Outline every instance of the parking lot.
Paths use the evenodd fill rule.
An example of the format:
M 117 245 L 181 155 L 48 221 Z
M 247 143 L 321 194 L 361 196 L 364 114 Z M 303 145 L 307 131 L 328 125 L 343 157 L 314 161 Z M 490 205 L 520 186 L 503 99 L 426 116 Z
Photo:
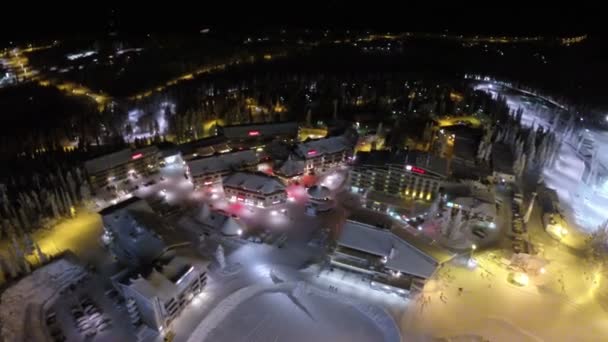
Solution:
M 95 275 L 90 274 L 82 280 L 70 285 L 60 293 L 58 298 L 43 314 L 50 335 L 53 341 L 125 341 L 132 338 L 134 329 L 130 322 L 126 308 L 120 297 L 108 287 L 103 285 L 102 280 Z

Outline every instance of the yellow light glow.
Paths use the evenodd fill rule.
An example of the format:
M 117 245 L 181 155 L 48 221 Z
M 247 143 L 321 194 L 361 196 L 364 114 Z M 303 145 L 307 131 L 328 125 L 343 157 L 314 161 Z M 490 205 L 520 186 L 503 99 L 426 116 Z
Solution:
M 426 200 L 430 200 L 431 198 L 431 193 L 429 192 L 426 197 Z
M 523 286 L 527 286 L 529 283 L 529 278 L 527 274 L 519 272 L 513 274 L 513 278 L 512 278 L 515 283 L 520 285 Z

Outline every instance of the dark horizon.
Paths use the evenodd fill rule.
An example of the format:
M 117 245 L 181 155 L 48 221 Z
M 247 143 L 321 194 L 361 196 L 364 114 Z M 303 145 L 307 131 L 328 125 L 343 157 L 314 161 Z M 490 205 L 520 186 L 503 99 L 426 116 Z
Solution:
M 173 34 L 195 33 L 204 28 L 214 28 L 226 32 L 252 32 L 284 28 L 291 29 L 353 29 L 400 32 L 448 32 L 468 34 L 567 36 L 581 34 L 603 35 L 601 16 L 602 11 L 590 8 L 541 8 L 537 7 L 492 9 L 480 7 L 466 8 L 452 5 L 436 7 L 384 5 L 373 8 L 361 8 L 359 4 L 350 4 L 339 1 L 331 1 L 321 5 L 307 4 L 289 6 L 246 4 L 215 4 L 202 7 L 182 6 L 167 7 L 126 5 L 116 6 L 83 7 L 54 5 L 49 8 L 39 7 L 28 9 L 16 7 L 7 12 L 26 15 L 6 16 L 0 23 L 2 41 L 50 39 L 82 35 L 103 35 L 113 31 L 126 34 L 165 33 Z

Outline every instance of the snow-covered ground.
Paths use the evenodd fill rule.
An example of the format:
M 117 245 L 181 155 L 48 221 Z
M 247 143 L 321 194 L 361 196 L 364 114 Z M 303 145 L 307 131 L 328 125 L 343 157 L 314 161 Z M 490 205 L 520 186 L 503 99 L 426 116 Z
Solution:
M 44 331 L 44 311 L 47 306 L 56 300 L 61 289 L 85 276 L 86 272 L 82 267 L 65 259 L 59 259 L 35 271 L 7 289 L 0 299 L 0 321 L 2 329 L 2 338 L 6 341 L 12 341 L 45 340 L 47 335 Z
M 244 288 L 231 295 L 219 304 L 217 309 L 204 319 L 191 336 L 189 341 L 235 341 L 239 340 L 254 341 L 308 341 L 313 340 L 330 341 L 400 341 L 399 331 L 391 317 L 381 308 L 349 301 L 314 288 L 308 288 L 300 283 L 280 283 L 271 285 L 263 284 Z
M 572 227 L 587 232 L 595 229 L 608 218 L 608 182 L 604 184 L 599 184 L 595 187 L 586 185 L 582 180 L 585 164 L 584 158 L 577 154 L 571 142 L 565 142 L 560 148 L 558 161 L 554 167 L 547 166 L 543 171 L 543 177 L 548 187 L 555 189 L 558 193 L 561 206 L 568 222 Z M 546 130 L 555 127 L 554 122 L 558 117 L 562 125 L 568 119 L 562 106 L 535 95 L 488 82 L 476 84 L 475 89 L 491 93 L 494 97 L 501 95 L 505 97 L 509 106 L 512 110 L 523 109 L 522 124 L 527 127 L 542 127 Z M 592 127 L 587 128 L 583 126 L 578 129 L 580 133 L 585 133 L 598 151 L 598 157 L 603 164 L 608 163 L 605 156 L 608 149 L 608 133 Z M 561 128 L 557 134 L 561 134 Z

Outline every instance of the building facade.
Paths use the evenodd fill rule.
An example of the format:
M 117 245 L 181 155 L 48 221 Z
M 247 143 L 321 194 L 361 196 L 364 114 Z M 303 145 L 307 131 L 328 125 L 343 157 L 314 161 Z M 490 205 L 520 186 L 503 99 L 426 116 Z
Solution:
M 287 194 L 284 186 L 277 178 L 260 173 L 238 172 L 229 175 L 223 179 L 223 185 L 225 196 L 229 201 L 243 203 L 247 205 L 256 206 L 262 208 L 270 207 L 278 204 L 285 203 L 287 199 Z
M 151 267 L 134 271 L 123 271 L 112 278 L 114 284 L 120 291 L 127 302 L 135 305 L 141 322 L 160 332 L 166 331 L 172 321 L 177 318 L 192 300 L 203 291 L 207 281 L 207 263 L 193 262 L 177 255 L 167 262 L 157 262 Z
M 351 172 L 351 191 L 357 193 L 365 193 L 369 190 L 400 197 L 424 200 L 430 200 L 435 197 L 447 178 L 447 160 L 426 154 L 411 152 L 372 151 L 370 152 L 360 152 L 356 155 L 355 163 Z
M 248 148 L 257 146 L 261 146 L 273 140 L 281 140 L 287 142 L 294 142 L 298 137 L 298 124 L 295 122 L 277 122 L 271 123 L 248 124 L 227 126 L 218 126 L 217 131 L 218 135 L 225 136 L 233 147 L 237 147 Z
M 128 183 L 129 177 L 149 176 L 158 173 L 159 169 L 160 153 L 159 149 L 155 146 L 151 146 L 135 150 L 130 149 L 126 149 L 87 161 L 84 165 L 91 187 L 94 192 L 109 186 L 117 188 L 121 187 L 124 183 Z
M 353 146 L 347 138 L 343 136 L 337 136 L 328 138 L 310 141 L 298 144 L 295 149 L 296 157 L 304 161 L 304 169 L 309 172 L 314 171 L 323 172 L 333 167 L 347 162 L 353 156 Z
M 251 150 L 246 150 L 235 152 L 222 154 L 209 157 L 191 160 L 187 162 L 187 172 L 191 178 L 196 187 L 210 186 L 216 184 L 221 184 L 223 177 L 234 171 L 254 171 L 259 163 L 260 159 L 255 151 Z
M 382 229 L 357 221 L 347 220 L 342 229 L 336 247 L 330 256 L 330 262 L 332 266 L 363 275 L 363 277 L 369 280 L 372 288 L 405 296 L 415 293 L 421 290 L 425 282 L 434 272 L 438 266 L 438 262 L 435 258 L 412 245 L 398 235 L 387 229 Z

